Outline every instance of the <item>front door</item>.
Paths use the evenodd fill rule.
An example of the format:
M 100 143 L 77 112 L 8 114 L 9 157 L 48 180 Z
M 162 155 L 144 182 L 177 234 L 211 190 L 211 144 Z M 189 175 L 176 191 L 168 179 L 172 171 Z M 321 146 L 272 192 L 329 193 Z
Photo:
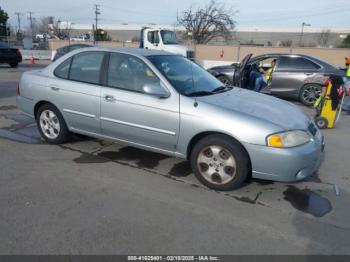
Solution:
M 146 94 L 141 90 L 144 84 L 162 84 L 161 81 L 145 62 L 138 58 L 131 55 L 116 53 L 111 53 L 110 55 L 106 86 L 101 89 L 101 128 L 103 135 L 120 140 L 151 148 L 160 149 L 164 151 L 173 152 L 176 150 L 179 128 L 179 95 L 173 91 L 168 98 L 160 98 Z

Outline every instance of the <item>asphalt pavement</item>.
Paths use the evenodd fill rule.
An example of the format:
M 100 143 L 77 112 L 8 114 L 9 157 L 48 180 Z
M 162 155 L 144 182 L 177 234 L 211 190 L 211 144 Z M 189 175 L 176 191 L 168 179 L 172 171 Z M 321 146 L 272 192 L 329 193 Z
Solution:
M 254 179 L 238 190 L 227 192 L 218 192 L 207 189 L 196 180 L 187 161 L 145 151 L 107 141 L 77 136 L 69 143 L 57 146 L 45 144 L 40 138 L 34 120 L 24 115 L 16 108 L 15 97 L 18 80 L 23 71 L 40 68 L 48 63 L 40 62 L 36 65 L 22 64 L 16 70 L 0 65 L 0 254 L 204 254 L 350 254 L 350 213 L 349 209 L 350 191 L 349 150 L 350 116 L 343 114 L 335 130 L 325 130 L 326 142 L 326 158 L 318 173 L 306 181 L 295 183 L 279 183 Z M 314 111 L 301 106 L 311 117 Z

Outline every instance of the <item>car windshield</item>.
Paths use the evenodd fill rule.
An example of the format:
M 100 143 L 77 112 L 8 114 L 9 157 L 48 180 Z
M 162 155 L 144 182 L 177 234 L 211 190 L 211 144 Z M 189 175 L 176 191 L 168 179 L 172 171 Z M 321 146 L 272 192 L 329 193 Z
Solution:
M 158 56 L 153 56 L 147 57 L 155 66 L 167 79 L 173 86 L 178 92 L 186 96 L 198 96 L 211 95 L 220 92 L 226 91 L 230 89 L 229 87 L 224 87 L 222 83 L 209 73 L 205 70 L 196 64 L 189 60 L 181 56 L 167 55 L 162 55 Z
M 177 44 L 176 35 L 173 31 L 163 30 L 160 31 L 163 42 L 163 44 L 167 45 L 168 44 Z

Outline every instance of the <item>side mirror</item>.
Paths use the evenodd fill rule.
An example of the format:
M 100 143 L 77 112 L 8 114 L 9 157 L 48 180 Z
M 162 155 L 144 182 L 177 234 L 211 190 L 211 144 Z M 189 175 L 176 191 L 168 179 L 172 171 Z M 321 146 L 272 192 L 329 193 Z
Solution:
M 170 93 L 161 86 L 160 84 L 156 83 L 148 83 L 144 85 L 143 84 L 142 90 L 144 93 L 150 95 L 155 96 L 159 98 L 166 98 L 170 96 Z

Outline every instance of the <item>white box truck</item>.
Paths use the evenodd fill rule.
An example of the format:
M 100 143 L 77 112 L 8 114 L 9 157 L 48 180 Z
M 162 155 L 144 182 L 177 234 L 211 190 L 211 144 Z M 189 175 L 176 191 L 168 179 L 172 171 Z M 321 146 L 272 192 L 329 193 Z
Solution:
M 178 44 L 177 41 L 175 32 L 171 30 L 158 28 L 158 29 L 146 27 L 141 28 L 140 41 L 140 48 L 150 49 L 155 50 L 160 50 L 169 52 L 181 55 L 189 59 L 194 60 L 195 58 L 195 51 L 192 49 Z

